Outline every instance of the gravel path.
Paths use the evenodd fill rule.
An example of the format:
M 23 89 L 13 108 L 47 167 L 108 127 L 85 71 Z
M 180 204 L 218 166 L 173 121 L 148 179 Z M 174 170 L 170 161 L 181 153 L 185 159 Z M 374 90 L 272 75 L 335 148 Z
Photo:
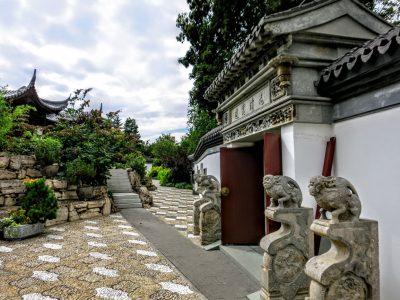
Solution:
M 119 214 L 115 214 L 108 217 L 68 223 L 58 226 L 47 228 L 45 233 L 38 237 L 15 242 L 0 241 L 0 299 L 50 300 L 57 299 L 116 299 L 120 300 L 131 299 L 203 299 L 201 295 L 197 294 L 189 282 L 138 232 Z

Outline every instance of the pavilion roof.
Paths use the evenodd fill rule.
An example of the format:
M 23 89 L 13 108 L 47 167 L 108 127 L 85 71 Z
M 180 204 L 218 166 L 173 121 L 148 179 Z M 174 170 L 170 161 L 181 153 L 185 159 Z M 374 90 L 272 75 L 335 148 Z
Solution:
M 35 86 L 36 78 L 36 70 L 35 68 L 32 78 L 27 86 L 23 86 L 16 90 L 7 90 L 3 96 L 4 100 L 11 100 L 16 103 L 23 104 L 21 103 L 32 105 L 43 110 L 49 114 L 57 114 L 61 111 L 66 108 L 68 104 L 69 98 L 61 101 L 57 101 L 47 100 L 39 97 L 36 90 Z

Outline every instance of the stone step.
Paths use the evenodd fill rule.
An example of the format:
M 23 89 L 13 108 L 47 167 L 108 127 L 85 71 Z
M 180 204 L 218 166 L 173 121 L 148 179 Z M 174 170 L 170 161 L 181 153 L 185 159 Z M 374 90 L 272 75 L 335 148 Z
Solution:
M 133 203 L 135 204 L 125 204 L 117 205 L 117 207 L 121 209 L 132 208 L 141 208 L 143 207 L 141 203 L 139 204 Z

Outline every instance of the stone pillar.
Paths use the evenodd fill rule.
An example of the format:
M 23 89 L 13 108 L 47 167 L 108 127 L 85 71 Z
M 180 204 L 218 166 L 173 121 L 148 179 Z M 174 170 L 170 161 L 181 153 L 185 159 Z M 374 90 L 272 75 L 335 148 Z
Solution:
M 312 258 L 307 262 L 305 272 L 311 279 L 309 300 L 354 299 L 379 299 L 379 264 L 378 241 L 378 225 L 376 221 L 363 219 L 359 219 L 361 204 L 357 192 L 350 182 L 343 178 L 330 176 L 331 177 L 316 176 L 311 179 L 309 186 L 309 191 L 321 208 L 321 218 L 313 222 L 311 230 L 321 236 L 328 238 L 331 242 L 331 247 L 328 252 Z M 326 212 L 330 212 L 333 219 L 328 219 Z
M 310 280 L 304 272 L 304 268 L 307 261 L 313 254 L 313 234 L 309 228 L 313 219 L 313 209 L 301 207 L 302 196 L 301 191 L 296 182 L 291 178 L 284 176 L 278 176 L 266 175 L 264 178 L 264 186 L 267 193 L 271 198 L 271 205 L 266 210 L 265 214 L 268 219 L 281 223 L 281 227 L 278 231 L 268 234 L 262 239 L 260 245 L 265 250 L 261 275 L 261 299 L 304 299 L 308 294 Z
M 221 202 L 220 185 L 218 181 L 214 176 L 208 175 L 203 175 L 201 178 L 201 182 L 200 187 L 203 188 L 200 200 L 195 201 L 194 206 L 194 234 L 200 233 L 201 245 L 209 245 L 221 239 Z
M 212 183 L 210 187 L 210 178 L 215 178 L 213 179 L 217 180 L 214 176 L 208 175 L 195 174 L 194 179 L 196 186 L 195 192 L 199 195 L 199 199 L 193 202 L 193 234 L 195 235 L 199 235 L 200 233 L 200 206 L 205 203 L 209 201 L 211 200 L 206 198 L 205 198 L 203 194 L 206 190 L 212 188 Z

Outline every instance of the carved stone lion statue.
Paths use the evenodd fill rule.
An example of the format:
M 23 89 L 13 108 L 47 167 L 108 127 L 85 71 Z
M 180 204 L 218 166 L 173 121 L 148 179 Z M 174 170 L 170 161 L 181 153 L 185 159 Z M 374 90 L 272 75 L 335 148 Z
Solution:
M 361 203 L 357 192 L 352 184 L 348 180 L 344 178 L 331 176 L 327 177 L 321 176 L 315 176 L 311 178 L 309 185 L 309 192 L 315 199 L 320 208 L 321 215 L 320 219 L 327 219 L 326 212 L 329 211 L 332 215 L 332 222 L 337 223 L 345 221 L 352 221 L 350 222 L 358 221 L 361 211 Z
M 266 192 L 271 198 L 271 203 L 269 207 L 274 207 L 279 206 L 279 208 L 300 208 L 302 201 L 302 194 L 300 188 L 295 180 L 291 178 L 286 176 L 274 175 L 265 175 L 263 180 L 263 184 Z

